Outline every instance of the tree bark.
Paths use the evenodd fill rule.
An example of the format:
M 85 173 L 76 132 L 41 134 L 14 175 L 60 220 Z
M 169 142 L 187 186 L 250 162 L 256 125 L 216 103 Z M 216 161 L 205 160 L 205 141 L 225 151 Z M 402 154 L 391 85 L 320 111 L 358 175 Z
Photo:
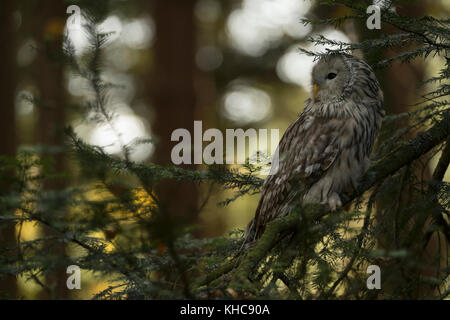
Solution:
M 155 48 L 155 68 L 153 72 L 151 84 L 156 117 L 152 130 L 158 141 L 153 159 L 158 164 L 171 164 L 171 151 L 176 142 L 171 142 L 171 134 L 175 129 L 184 128 L 193 133 L 196 102 L 194 86 L 195 68 L 195 38 L 196 28 L 194 18 L 194 11 L 195 1 L 191 0 L 180 1 L 176 0 L 168 0 L 155 2 L 154 15 L 157 29 Z M 196 186 L 192 183 L 164 181 L 157 187 L 156 194 L 165 213 L 172 216 L 177 223 L 189 224 L 197 221 L 197 206 L 198 192 Z M 194 169 L 196 165 L 187 165 L 183 167 Z
M 2 70 L 0 73 L 0 100 L 1 104 L 0 145 L 0 155 L 15 156 L 16 152 L 16 134 L 15 111 L 15 98 L 17 81 L 15 32 L 13 22 L 13 15 L 15 8 L 15 1 L 0 1 L 0 42 L 3 46 L 0 50 L 0 61 L 2 64 Z M 0 274 L 0 297 L 5 293 L 8 298 L 17 298 L 17 284 L 15 275 L 8 275 L 4 277 Z M 10 247 L 15 245 L 15 223 L 1 223 L 0 228 L 0 240 L 2 243 L 2 247 Z M 0 195 L 4 195 L 10 191 L 12 179 L 0 179 Z M 14 175 L 14 172 L 6 173 L 8 175 Z M 6 214 L 6 212 L 0 212 L 0 214 Z
M 39 52 L 33 67 L 33 76 L 39 92 L 38 121 L 36 128 L 36 142 L 47 147 L 63 148 L 64 140 L 65 112 L 66 96 L 64 70 L 62 62 L 62 46 L 63 34 L 66 17 L 66 7 L 62 1 L 47 0 L 38 2 L 40 15 L 34 20 L 34 29 L 39 48 Z M 62 299 L 67 298 L 69 292 L 66 286 L 66 269 L 62 265 L 47 276 L 45 282 L 53 291 L 42 293 L 40 298 L 53 299 Z M 53 154 L 45 152 L 41 155 L 45 157 L 49 156 L 54 160 L 52 168 L 55 172 L 62 173 L 66 167 L 62 150 Z M 60 190 L 65 187 L 63 182 L 51 180 L 44 183 L 43 188 L 47 190 Z M 53 251 L 54 255 L 63 258 L 66 254 L 64 245 L 57 245 Z M 44 231 L 49 237 L 54 233 L 50 229 Z

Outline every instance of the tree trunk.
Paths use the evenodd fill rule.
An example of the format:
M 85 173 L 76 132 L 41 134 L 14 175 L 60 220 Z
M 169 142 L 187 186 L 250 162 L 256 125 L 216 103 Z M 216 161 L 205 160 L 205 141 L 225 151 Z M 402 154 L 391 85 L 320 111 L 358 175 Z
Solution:
M 33 67 L 33 74 L 39 93 L 38 122 L 36 128 L 37 143 L 41 144 L 47 147 L 63 147 L 64 134 L 66 94 L 63 64 L 61 62 L 63 33 L 66 16 L 66 7 L 62 1 L 46 0 L 39 2 L 39 16 L 34 19 L 34 27 L 39 48 L 39 53 Z M 40 298 L 61 299 L 67 298 L 69 292 L 66 286 L 66 270 L 65 266 L 61 266 L 48 275 L 45 282 L 52 292 L 43 292 Z M 60 173 L 64 172 L 64 158 L 62 152 L 51 154 L 44 152 L 41 156 L 53 158 L 53 171 Z M 43 188 L 49 190 L 61 190 L 65 185 L 59 181 L 46 181 Z M 62 261 L 66 255 L 64 245 L 57 245 L 53 251 L 54 255 Z M 46 235 L 51 236 L 53 231 L 45 230 Z
M 151 84 L 156 118 L 152 129 L 159 142 L 156 147 L 153 159 L 157 164 L 171 164 L 171 151 L 176 142 L 171 142 L 171 134 L 175 129 L 184 128 L 193 133 L 193 125 L 195 118 L 195 109 L 196 103 L 194 86 L 195 64 L 195 38 L 196 28 L 194 18 L 195 0 L 168 0 L 155 2 L 154 15 L 156 24 L 155 63 Z M 156 192 L 162 208 L 165 213 L 171 215 L 178 224 L 189 224 L 195 222 L 197 218 L 197 207 L 198 191 L 194 183 L 163 181 L 157 188 Z M 195 165 L 186 165 L 185 168 L 194 169 Z
M 2 64 L 2 69 L 0 73 L 0 99 L 1 103 L 0 144 L 0 155 L 15 156 L 16 152 L 16 136 L 15 113 L 15 94 L 17 82 L 16 75 L 16 55 L 15 32 L 13 22 L 13 14 L 15 5 L 15 1 L 0 1 L 0 42 L 3 46 L 0 50 L 0 61 Z M 0 275 L 0 297 L 13 298 L 17 298 L 17 286 L 16 277 L 13 275 L 6 276 Z M 0 223 L 0 240 L 2 243 L 2 247 L 8 247 L 15 246 L 15 223 Z M 10 179 L 0 179 L 0 196 L 9 192 L 11 187 Z M 7 214 L 7 212 L 0 212 L 0 214 Z M 10 172 L 11 177 L 15 172 Z

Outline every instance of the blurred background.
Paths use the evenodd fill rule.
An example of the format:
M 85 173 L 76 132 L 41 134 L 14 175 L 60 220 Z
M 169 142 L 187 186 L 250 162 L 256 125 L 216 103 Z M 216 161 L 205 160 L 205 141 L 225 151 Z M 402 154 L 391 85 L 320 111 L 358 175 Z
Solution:
M 73 28 L 67 24 L 70 14 L 66 9 L 71 5 L 77 5 L 81 10 L 98 10 L 105 18 L 98 28 L 103 32 L 111 32 L 103 57 L 102 70 L 105 80 L 117 85 L 110 92 L 110 110 L 115 112 L 114 124 L 125 144 L 137 138 L 151 138 L 154 143 L 138 146 L 129 156 L 136 162 L 170 164 L 170 153 L 176 142 L 170 142 L 170 135 L 176 128 L 185 128 L 192 132 L 195 119 L 203 121 L 203 129 L 251 128 L 280 129 L 280 136 L 300 113 L 309 94 L 313 58 L 299 53 L 299 46 L 316 51 L 326 49 L 312 45 L 307 39 L 318 34 L 337 41 L 355 42 L 381 31 L 369 30 L 364 26 L 347 23 L 338 27 L 303 25 L 301 18 L 336 17 L 348 14 L 342 6 L 327 7 L 310 0 L 119 0 L 104 1 L 23 0 L 19 1 L 0 1 L 0 96 L 1 106 L 0 129 L 0 153 L 14 155 L 18 150 L 45 145 L 47 153 L 54 153 L 56 170 L 70 172 L 70 178 L 60 185 L 84 183 L 77 180 L 77 165 L 61 151 L 64 142 L 64 128 L 70 124 L 79 136 L 88 143 L 103 147 L 105 151 L 121 157 L 121 148 L 111 127 L 91 120 L 81 107 L 93 94 L 83 78 L 72 73 L 58 54 L 62 47 L 62 37 L 65 33 L 73 43 L 77 58 L 81 60 L 91 49 L 83 28 Z M 232 196 L 232 192 L 203 186 L 167 182 L 160 187 L 159 194 L 172 212 L 178 212 L 181 218 L 199 224 L 198 236 L 207 237 L 222 235 L 237 228 L 244 228 L 253 215 L 259 195 L 242 197 L 225 207 L 216 204 Z M 429 63 L 418 61 L 408 65 L 395 65 L 388 70 L 376 71 L 386 97 L 385 109 L 391 114 L 408 111 L 421 95 L 416 86 L 419 82 L 440 70 L 445 61 L 438 57 Z M 439 18 L 448 17 L 450 2 L 445 0 L 404 1 L 394 9 L 412 16 L 432 15 Z M 40 295 L 37 285 L 22 280 L 18 289 L 26 298 L 36 298 Z M 41 231 L 33 224 L 25 224 L 21 233 L 23 240 L 32 239 Z M 90 291 L 83 290 L 76 298 L 89 298 L 105 284 L 92 282 Z M 394 52 L 355 53 L 364 56 L 369 63 L 381 56 L 388 56 Z M 4 237 L 15 237 L 18 230 L 13 230 Z M 42 186 L 55 189 L 59 185 Z M 184 168 L 202 168 L 191 165 Z

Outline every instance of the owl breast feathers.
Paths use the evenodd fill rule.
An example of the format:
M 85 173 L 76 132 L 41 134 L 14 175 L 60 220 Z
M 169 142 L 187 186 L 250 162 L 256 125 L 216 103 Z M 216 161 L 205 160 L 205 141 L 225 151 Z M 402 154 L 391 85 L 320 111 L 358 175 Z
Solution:
M 272 163 L 272 172 L 267 178 L 263 186 L 260 200 L 254 217 L 247 227 L 246 234 L 246 242 L 252 241 L 261 236 L 268 222 L 277 217 L 288 214 L 287 206 L 293 197 L 300 199 L 302 203 L 327 203 L 333 211 L 342 204 L 339 194 L 357 188 L 358 182 L 369 166 L 369 157 L 384 113 L 382 109 L 383 95 L 373 71 L 366 63 L 355 57 L 346 54 L 323 57 L 313 69 L 313 97 L 308 100 L 304 109 L 300 116 L 286 131 L 280 141 L 277 151 Z

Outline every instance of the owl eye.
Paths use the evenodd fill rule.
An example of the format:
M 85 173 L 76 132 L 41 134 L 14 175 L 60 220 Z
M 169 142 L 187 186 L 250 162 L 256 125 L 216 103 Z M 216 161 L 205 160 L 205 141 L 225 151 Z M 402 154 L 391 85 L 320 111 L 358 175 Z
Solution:
M 327 75 L 327 79 L 331 79 L 330 80 L 335 78 L 337 76 L 336 73 L 330 73 Z

